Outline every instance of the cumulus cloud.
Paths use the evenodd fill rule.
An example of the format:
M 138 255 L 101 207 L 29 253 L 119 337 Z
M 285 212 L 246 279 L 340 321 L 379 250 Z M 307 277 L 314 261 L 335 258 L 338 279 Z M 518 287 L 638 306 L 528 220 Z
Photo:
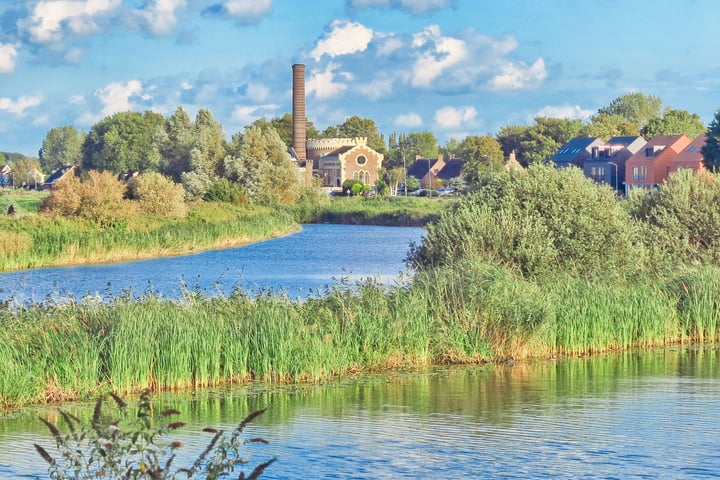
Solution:
M 356 89 L 366 97 L 372 100 L 378 100 L 391 94 L 393 88 L 394 80 L 390 77 L 386 75 L 384 75 L 367 83 L 361 84 Z
M 412 45 L 420 53 L 413 66 L 412 70 L 411 85 L 418 87 L 428 87 L 435 79 L 439 77 L 448 69 L 468 59 L 468 50 L 465 42 L 460 39 L 442 36 L 438 25 L 430 25 L 421 32 L 414 35 Z
M 44 44 L 61 41 L 67 31 L 80 35 L 85 35 L 97 32 L 100 28 L 97 21 L 122 5 L 122 0 L 45 0 L 37 3 L 34 8 L 30 17 L 19 21 L 18 25 L 20 29 L 28 32 L 33 42 Z
M 310 55 L 315 61 L 319 61 L 323 55 L 327 55 L 332 58 L 333 57 L 361 52 L 366 50 L 373 37 L 373 31 L 359 23 L 339 20 L 334 20 L 330 26 L 330 30 L 319 40 Z
M 9 44 L 0 44 L 0 74 L 7 73 L 11 73 L 14 71 L 17 54 L 17 50 L 16 46 Z
M 0 111 L 5 111 L 12 114 L 21 115 L 28 109 L 40 105 L 44 99 L 40 96 L 22 96 L 16 100 L 6 97 L 0 97 Z
M 397 115 L 394 119 L 394 124 L 399 127 L 404 127 L 409 128 L 418 127 L 423 124 L 421 116 L 416 113 L 412 112 L 410 113 Z
M 119 112 L 131 111 L 138 105 L 130 99 L 134 98 L 138 100 L 142 99 L 146 100 L 150 98 L 146 95 L 143 95 L 143 83 L 135 79 L 127 82 L 113 82 L 95 91 L 93 96 L 101 103 L 101 108 L 99 113 L 86 112 L 77 119 L 78 123 L 83 124 L 92 124 L 103 118 Z
M 346 0 L 346 4 L 349 9 L 386 8 L 391 8 L 407 12 L 416 15 L 426 14 L 438 10 L 454 7 L 457 4 L 456 0 Z
M 177 25 L 176 10 L 183 8 L 187 5 L 186 0 L 155 0 L 147 6 L 141 9 L 137 9 L 133 11 L 133 17 L 141 29 L 153 35 L 166 35 L 172 32 Z
M 227 0 L 222 3 L 214 4 L 204 10 L 205 15 L 206 14 L 233 17 L 240 25 L 254 25 L 260 22 L 263 18 L 271 13 L 272 9 L 272 0 Z
M 545 106 L 529 118 L 530 121 L 537 117 L 546 117 L 562 119 L 574 119 L 587 120 L 596 112 L 592 110 L 583 109 L 578 105 L 563 105 L 561 106 Z
M 489 81 L 490 88 L 496 90 L 516 90 L 534 87 L 539 85 L 544 81 L 547 76 L 547 72 L 544 60 L 540 57 L 531 65 L 527 65 L 521 62 L 508 62 L 500 67 L 500 72 Z
M 307 94 L 314 94 L 317 99 L 327 99 L 335 96 L 347 89 L 347 84 L 335 81 L 336 77 L 335 70 L 340 66 L 331 62 L 324 71 L 314 73 L 306 80 L 306 90 Z
M 277 104 L 263 104 L 261 105 L 239 105 L 234 107 L 231 115 L 232 119 L 242 125 L 247 125 L 264 116 L 275 115 L 281 106 Z
M 477 115 L 477 110 L 473 107 L 469 106 L 461 107 L 455 107 L 447 106 L 440 109 L 435 112 L 435 122 L 440 128 L 445 129 L 457 128 L 474 119 Z

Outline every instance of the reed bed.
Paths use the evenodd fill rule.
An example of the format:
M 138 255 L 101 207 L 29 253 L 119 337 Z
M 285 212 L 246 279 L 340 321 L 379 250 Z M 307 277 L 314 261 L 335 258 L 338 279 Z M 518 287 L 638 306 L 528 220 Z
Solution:
M 86 397 L 108 389 L 124 395 L 148 388 L 158 391 L 174 390 L 252 381 L 279 382 L 315 382 L 358 372 L 400 368 L 413 368 L 445 363 L 471 363 L 563 355 L 585 355 L 603 351 L 684 342 L 716 341 L 720 336 L 720 275 L 716 268 L 698 267 L 667 276 L 586 279 L 562 273 L 530 280 L 511 269 L 479 261 L 467 261 L 463 269 L 437 269 L 417 274 L 411 286 L 387 287 L 368 282 L 358 285 L 339 285 L 319 296 L 300 301 L 265 292 L 252 297 L 238 291 L 226 297 L 209 298 L 190 293 L 180 302 L 150 296 L 139 299 L 119 298 L 107 303 L 73 302 L 63 305 L 41 305 L 16 310 L 0 308 L 0 369 L 0 404 L 5 406 Z

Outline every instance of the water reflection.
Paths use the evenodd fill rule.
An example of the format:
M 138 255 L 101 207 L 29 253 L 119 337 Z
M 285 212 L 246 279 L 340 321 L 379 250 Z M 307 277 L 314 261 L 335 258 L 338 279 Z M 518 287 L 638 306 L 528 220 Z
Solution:
M 267 471 L 267 478 L 631 478 L 699 478 L 720 473 L 720 456 L 715 447 L 720 441 L 714 420 L 720 415 L 720 355 L 716 346 L 697 348 L 678 348 L 529 364 L 435 369 L 427 372 L 394 373 L 343 380 L 331 384 L 284 386 L 260 385 L 156 397 L 160 405 L 179 409 L 188 425 L 179 437 L 187 442 L 188 453 L 202 451 L 207 440 L 197 433 L 206 426 L 231 428 L 251 411 L 268 406 L 268 412 L 255 421 L 250 432 L 272 441 L 269 446 L 253 446 L 249 453 L 259 461 L 276 456 L 279 460 Z M 0 420 L 0 478 L 10 478 L 37 472 L 35 454 L 28 455 L 30 442 L 40 436 L 46 444 L 51 442 L 31 410 Z

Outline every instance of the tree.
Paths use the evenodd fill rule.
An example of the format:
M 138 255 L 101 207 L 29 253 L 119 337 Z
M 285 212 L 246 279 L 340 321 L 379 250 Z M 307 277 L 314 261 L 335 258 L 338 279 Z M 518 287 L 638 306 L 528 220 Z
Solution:
M 161 172 L 173 178 L 176 182 L 180 181 L 182 173 L 190 171 L 191 151 L 195 142 L 194 128 L 193 124 L 189 116 L 182 107 L 177 107 L 173 114 L 165 121 L 165 129 L 167 136 L 167 140 L 162 147 L 162 161 L 160 167 Z
M 454 138 L 450 138 L 443 146 L 439 147 L 439 152 L 443 154 L 446 158 L 450 158 L 459 155 L 460 142 Z
M 525 159 L 525 153 L 523 148 L 522 141 L 525 138 L 530 127 L 523 125 L 514 125 L 512 126 L 504 126 L 500 128 L 496 138 L 501 145 L 504 155 L 509 155 L 513 150 L 516 154 L 516 159 L 525 167 L 529 164 Z
M 428 131 L 423 131 L 421 132 L 412 132 L 407 135 L 407 139 L 411 144 L 415 146 L 418 153 L 420 155 L 424 158 L 437 158 L 439 150 L 437 143 L 437 140 L 432 132 Z
M 703 157 L 703 165 L 709 170 L 713 172 L 720 172 L 720 146 L 719 142 L 720 136 L 720 108 L 715 114 L 708 128 L 707 138 L 706 143 L 701 150 Z
M 270 124 L 274 127 L 282 140 L 287 147 L 292 146 L 293 140 L 292 115 L 287 113 L 281 117 L 276 117 L 270 120 Z M 319 132 L 312 122 L 306 119 L 306 138 L 311 139 L 319 138 L 320 134 Z M 263 117 L 262 121 L 266 121 Z
M 147 110 L 142 114 L 138 112 L 123 112 L 107 117 L 94 125 L 86 137 L 82 147 L 83 153 L 82 165 L 84 169 L 91 170 L 108 171 L 117 174 L 121 172 L 130 170 L 143 172 L 148 171 L 157 171 L 159 167 L 161 158 L 160 148 L 165 143 L 167 136 L 165 132 L 165 120 L 163 116 Z
M 384 137 L 380 133 L 374 121 L 367 118 L 361 118 L 357 116 L 353 116 L 346 119 L 345 123 L 332 127 L 332 126 L 325 129 L 320 136 L 322 138 L 348 138 L 363 137 L 367 138 L 367 145 L 378 152 L 384 154 L 386 150 Z
M 249 200 L 263 204 L 293 204 L 297 198 L 300 181 L 298 168 L 290 159 L 286 146 L 273 126 L 268 122 L 262 122 L 245 128 L 242 144 L 238 156 L 229 156 L 224 160 L 225 171 L 228 179 L 238 182 L 246 190 Z
M 201 198 L 206 194 L 216 180 L 225 176 L 225 159 L 227 152 L 224 132 L 221 124 L 215 119 L 210 111 L 206 109 L 200 109 L 197 113 L 193 128 L 193 143 L 190 152 L 190 161 L 189 170 L 181 173 L 181 181 L 187 193 L 190 198 Z
M 41 174 L 40 173 L 41 169 L 39 161 L 31 158 L 24 157 L 14 161 L 12 165 L 13 179 L 16 186 L 25 184 L 26 185 L 33 188 L 37 188 L 38 182 L 42 182 Z
M 684 134 L 691 138 L 695 138 L 707 131 L 707 127 L 702 122 L 699 115 L 690 113 L 684 110 L 667 109 L 661 118 L 656 118 L 650 119 L 646 126 L 642 130 L 642 135 L 649 140 L 658 135 L 673 135 Z
M 584 127 L 581 120 L 561 119 L 545 117 L 536 117 L 533 125 L 526 130 L 525 134 L 521 140 L 521 148 L 523 152 L 523 160 L 528 164 L 539 163 L 543 163 L 559 149 L 564 144 L 581 133 Z
M 603 115 L 617 115 L 631 122 L 637 132 L 641 132 L 651 119 L 660 117 L 663 111 L 662 100 L 657 97 L 640 93 L 629 93 L 614 99 L 608 106 L 598 110 L 598 114 Z
M 638 136 L 640 132 L 634 123 L 620 115 L 602 114 L 597 114 L 592 117 L 590 122 L 587 127 L 587 132 L 589 136 L 598 137 L 608 139 L 617 136 Z
M 129 183 L 129 188 L 132 193 L 132 197 L 137 201 L 141 211 L 150 214 L 168 217 L 181 218 L 185 216 L 187 212 L 187 207 L 184 201 L 184 191 L 182 186 L 174 182 L 169 178 L 157 172 L 150 172 L 134 177 Z
M 49 173 L 64 165 L 79 165 L 82 160 L 82 147 L 84 139 L 84 134 L 80 132 L 73 126 L 62 126 L 50 129 L 43 140 L 42 147 L 39 152 L 39 159 L 42 171 Z
M 478 185 L 483 177 L 490 172 L 494 171 L 498 172 L 502 170 L 503 164 L 503 152 L 500 143 L 488 134 L 481 136 L 468 136 L 460 143 L 459 152 L 461 157 L 464 161 L 462 174 L 466 181 L 471 185 Z

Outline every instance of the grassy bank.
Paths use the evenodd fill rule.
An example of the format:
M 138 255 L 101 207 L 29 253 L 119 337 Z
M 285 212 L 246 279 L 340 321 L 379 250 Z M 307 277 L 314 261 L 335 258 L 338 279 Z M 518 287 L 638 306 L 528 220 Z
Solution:
M 530 281 L 496 265 L 469 262 L 464 270 L 437 270 L 419 275 L 411 287 L 388 290 L 366 283 L 355 294 L 339 289 L 301 303 L 270 295 L 252 299 L 240 294 L 226 298 L 191 297 L 180 303 L 150 297 L 136 302 L 119 300 L 106 305 L 75 304 L 0 312 L 0 370 L 7 373 L 0 378 L 0 404 L 11 405 L 87 397 L 107 388 L 123 394 L 144 389 L 169 390 L 258 380 L 271 382 L 316 381 L 357 372 L 448 363 L 466 363 L 593 353 L 631 347 L 650 347 L 682 342 L 712 342 L 720 340 L 720 270 L 713 267 L 695 268 L 662 278 L 588 280 L 561 274 Z
M 199 203 L 191 206 L 187 218 L 179 219 L 170 219 L 149 215 L 130 215 L 128 219 L 109 228 L 82 219 L 34 214 L 20 214 L 0 217 L 0 228 L 3 232 L 0 242 L 0 271 L 49 266 L 116 261 L 182 254 L 209 249 L 241 245 L 284 234 L 297 229 L 297 225 L 289 214 L 282 214 L 273 209 L 214 203 Z
M 301 223 L 325 223 L 390 226 L 422 226 L 439 217 L 440 213 L 457 200 L 448 198 L 388 197 L 371 196 L 367 197 L 334 197 L 328 202 L 309 204 L 304 205 L 296 209 L 296 216 Z

